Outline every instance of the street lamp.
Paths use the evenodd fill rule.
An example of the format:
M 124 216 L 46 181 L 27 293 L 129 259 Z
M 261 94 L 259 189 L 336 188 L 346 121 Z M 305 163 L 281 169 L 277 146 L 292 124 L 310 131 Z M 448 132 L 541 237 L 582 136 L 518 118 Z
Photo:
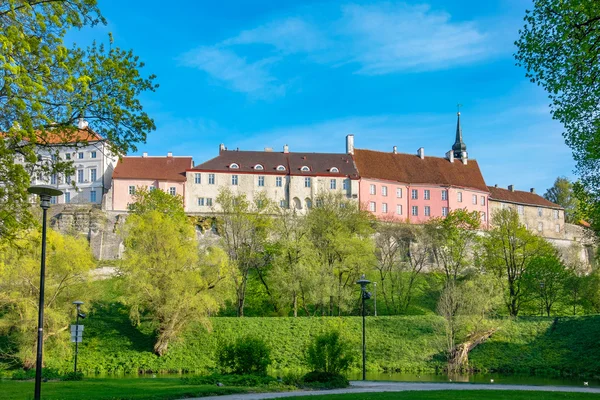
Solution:
M 86 316 L 86 315 L 80 312 L 80 306 L 85 303 L 81 301 L 74 301 L 73 304 L 76 305 L 76 314 L 75 337 L 75 345 L 74 366 L 74 370 L 75 376 L 77 373 L 77 359 L 78 353 L 79 333 L 79 320 L 80 316 L 83 320 Z
M 362 311 L 362 380 L 365 381 L 366 379 L 366 342 L 365 319 L 365 300 L 370 299 L 371 295 L 370 293 L 366 291 L 366 286 L 371 282 L 366 279 L 364 273 L 356 283 L 360 285 L 361 289 Z
M 29 187 L 27 190 L 29 193 L 38 195 L 40 198 L 40 206 L 43 210 L 42 229 L 42 241 L 41 260 L 40 281 L 39 298 L 38 321 L 37 353 L 36 358 L 36 368 L 35 385 L 34 400 L 40 400 L 41 392 L 42 359 L 43 351 L 43 323 L 44 301 L 45 268 L 46 250 L 47 210 L 49 209 L 52 196 L 60 196 L 63 192 L 51 186 L 43 185 Z

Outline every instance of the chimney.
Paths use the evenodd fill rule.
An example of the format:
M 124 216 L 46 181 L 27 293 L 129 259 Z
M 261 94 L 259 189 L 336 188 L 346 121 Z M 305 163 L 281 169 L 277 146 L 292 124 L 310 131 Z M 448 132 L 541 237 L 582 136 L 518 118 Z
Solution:
M 449 161 L 450 163 L 454 163 L 454 152 L 455 151 L 451 150 L 446 153 L 446 157 Z
M 353 155 L 354 153 L 354 135 L 352 134 L 350 134 L 346 136 L 346 153 L 349 154 Z
M 468 156 L 466 151 L 462 151 L 461 154 L 461 159 L 464 165 L 467 165 Z
M 78 128 L 83 130 L 88 128 L 88 122 L 83 118 L 79 118 L 78 123 Z
M 226 148 L 224 144 L 222 142 L 219 146 L 219 153 L 220 153 L 226 150 Z
M 393 154 L 397 154 L 397 146 L 393 146 Z
M 514 185 L 509 185 L 508 188 L 509 191 L 514 192 Z
M 168 152 L 167 155 L 167 157 L 173 157 L 173 153 L 172 152 Z
M 498 188 L 498 184 L 495 184 L 494 187 L 497 188 Z
M 283 153 L 287 153 L 285 154 L 289 153 L 289 147 L 286 143 L 283 148 Z
M 142 157 L 144 158 L 148 157 L 148 153 L 147 152 L 143 152 Z
M 417 156 L 418 154 L 419 158 L 424 159 L 425 155 L 424 154 L 424 149 L 425 148 L 421 147 L 417 150 Z
M 265 147 L 264 150 L 264 152 L 273 152 L 273 148 L 269 147 Z
M 535 194 L 536 194 L 535 188 L 530 188 L 530 193 Z

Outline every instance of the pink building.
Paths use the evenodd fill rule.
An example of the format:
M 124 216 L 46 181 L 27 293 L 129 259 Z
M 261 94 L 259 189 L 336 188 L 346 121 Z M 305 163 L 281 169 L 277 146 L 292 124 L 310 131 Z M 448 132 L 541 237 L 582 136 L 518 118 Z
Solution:
M 159 189 L 174 195 L 181 195 L 185 200 L 185 187 L 186 177 L 185 170 L 193 167 L 192 157 L 173 157 L 172 153 L 168 153 L 167 157 L 150 157 L 145 153 L 140 157 L 123 157 L 118 163 L 113 173 L 112 196 L 110 203 L 114 211 L 127 211 L 129 204 L 133 202 L 133 196 L 138 187 L 144 187 L 152 190 Z
M 348 137 L 348 152 L 353 155 L 360 176 L 359 187 L 359 200 L 363 208 L 370 211 L 379 219 L 402 220 L 414 223 L 423 223 L 434 217 L 445 217 L 451 210 L 461 209 L 476 211 L 481 215 L 482 225 L 487 228 L 489 219 L 488 204 L 489 191 L 476 161 L 468 159 L 466 146 L 463 142 L 459 115 L 455 143 L 445 157 L 426 157 L 424 149 L 420 148 L 416 154 L 405 154 L 396 152 L 396 146 L 390 153 L 370 150 L 354 149 L 352 136 Z

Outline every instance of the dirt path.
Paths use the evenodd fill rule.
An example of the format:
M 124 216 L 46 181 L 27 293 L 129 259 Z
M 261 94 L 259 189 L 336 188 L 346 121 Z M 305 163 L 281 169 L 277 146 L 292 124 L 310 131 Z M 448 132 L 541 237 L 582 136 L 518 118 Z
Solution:
M 446 390 L 511 390 L 534 391 L 577 392 L 600 393 L 600 388 L 594 388 L 584 387 L 582 382 L 582 387 L 558 386 L 509 385 L 499 384 L 480 384 L 458 383 L 411 383 L 405 382 L 359 381 L 351 381 L 351 387 L 344 389 L 339 389 L 323 391 L 304 391 L 286 392 L 242 394 L 196 398 L 186 400 L 248 400 L 271 399 L 289 397 L 353 393 L 384 392 L 417 391 Z

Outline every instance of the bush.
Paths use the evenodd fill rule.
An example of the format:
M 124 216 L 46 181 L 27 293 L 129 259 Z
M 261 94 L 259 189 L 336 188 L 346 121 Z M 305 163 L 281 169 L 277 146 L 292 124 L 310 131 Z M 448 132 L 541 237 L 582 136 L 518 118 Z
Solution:
M 237 341 L 219 346 L 217 353 L 217 358 L 219 367 L 222 373 L 231 373 L 241 375 L 266 375 L 267 369 L 271 363 L 270 350 L 265 341 L 256 337 L 239 337 Z
M 344 371 L 348 370 L 354 359 L 354 355 L 348 343 L 344 342 L 341 338 L 339 331 L 331 331 L 317 336 L 308 347 L 306 354 L 306 362 L 312 371 L 335 374 L 339 374 Z
M 63 375 L 61 378 L 62 381 L 79 381 L 83 380 L 84 375 L 81 371 L 74 372 L 73 371 Z
M 31 380 L 35 379 L 36 369 L 31 369 L 25 370 L 21 369 L 16 371 L 12 374 L 12 380 Z M 48 380 L 58 380 L 62 378 L 62 376 L 58 370 L 50 368 L 42 368 L 42 378 Z
M 302 379 L 303 386 L 313 388 L 323 389 L 344 388 L 349 386 L 349 382 L 346 377 L 338 373 L 324 372 L 320 372 L 315 371 L 307 373 Z
M 225 386 L 236 386 L 251 387 L 266 386 L 271 384 L 277 382 L 277 379 L 266 375 L 232 375 L 212 374 L 210 375 L 203 375 L 187 377 L 182 377 L 181 379 L 184 384 L 195 385 L 216 385 L 217 383 L 221 383 Z

